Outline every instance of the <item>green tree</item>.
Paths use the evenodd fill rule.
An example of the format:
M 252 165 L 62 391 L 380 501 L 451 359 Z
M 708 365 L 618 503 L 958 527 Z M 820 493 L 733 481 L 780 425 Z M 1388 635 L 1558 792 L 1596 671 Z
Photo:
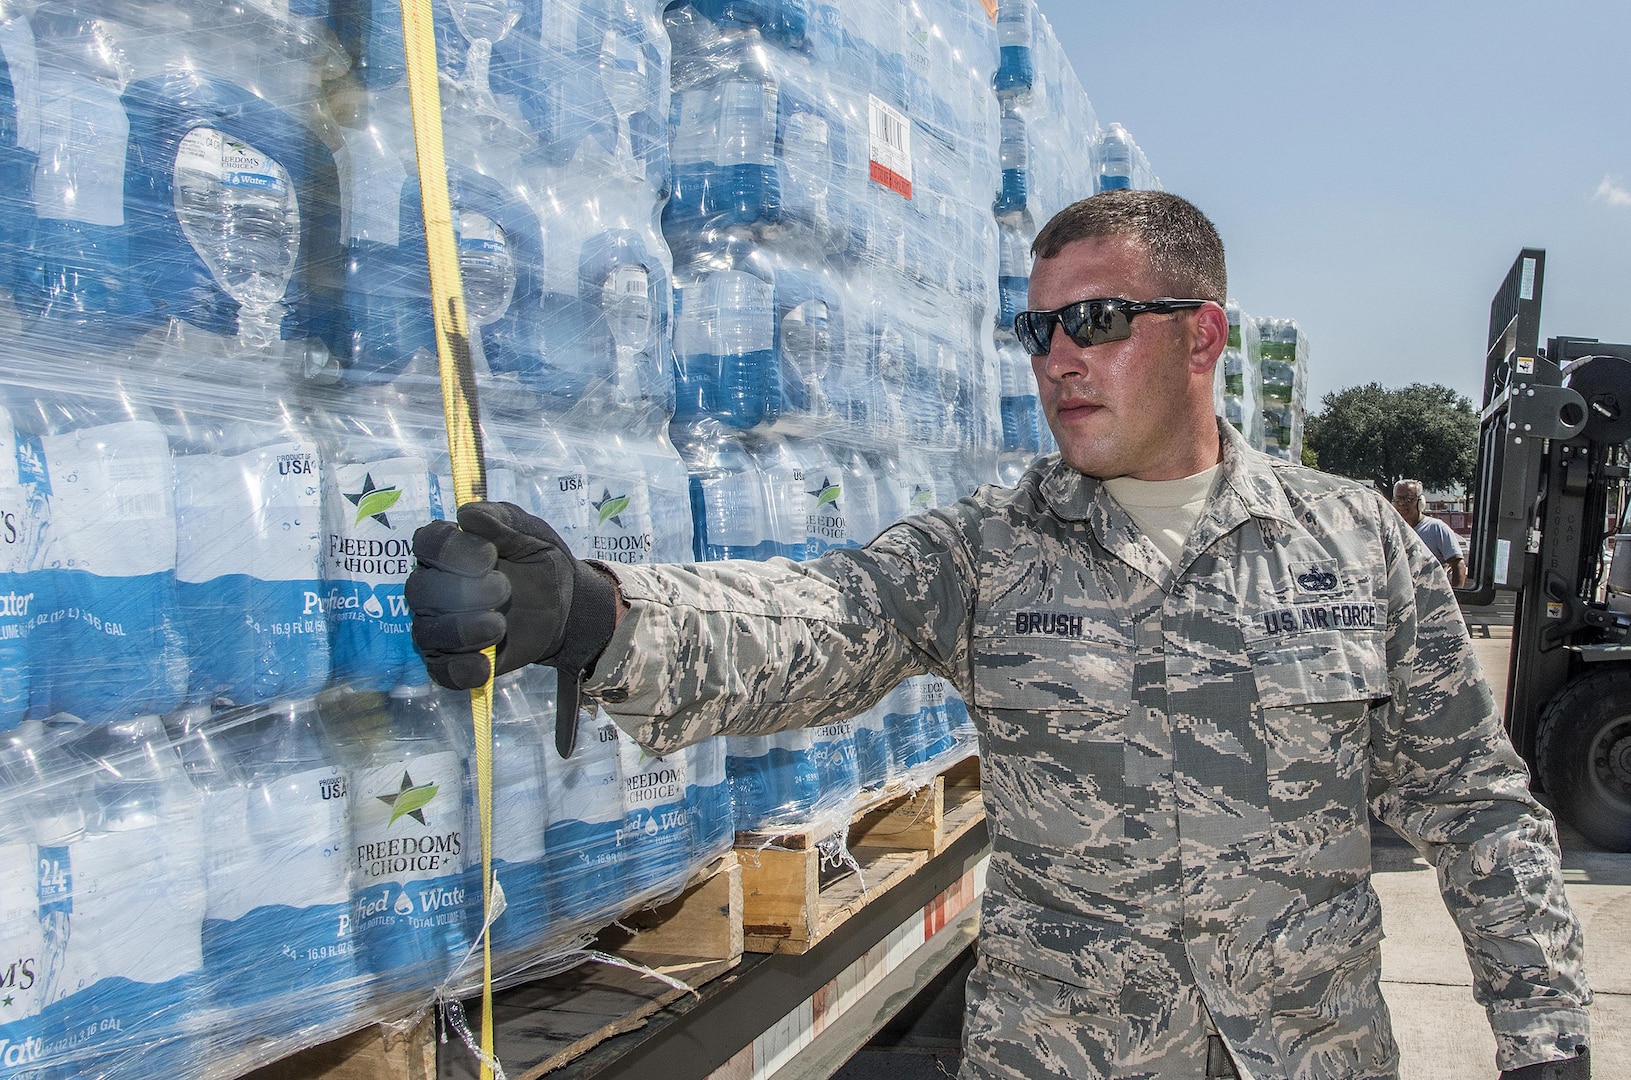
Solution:
M 1321 412 L 1306 419 L 1305 445 L 1313 449 L 1323 470 L 1352 478 L 1372 481 L 1386 494 L 1399 479 L 1419 478 L 1430 491 L 1458 484 L 1471 488 L 1475 475 L 1478 420 L 1470 400 L 1445 386 L 1420 383 L 1389 390 L 1374 382 L 1324 395 Z

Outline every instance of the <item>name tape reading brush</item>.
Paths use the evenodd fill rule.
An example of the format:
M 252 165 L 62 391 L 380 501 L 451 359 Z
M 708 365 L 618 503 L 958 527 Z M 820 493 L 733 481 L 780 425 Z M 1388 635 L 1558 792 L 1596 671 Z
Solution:
M 406 69 L 424 221 L 430 285 L 444 414 L 457 505 L 485 498 L 485 474 L 469 336 L 447 176 L 442 129 L 438 70 L 430 0 L 402 0 Z M 480 828 L 484 919 L 481 934 L 483 965 L 480 1046 L 472 1046 L 480 1063 L 480 1080 L 491 1080 L 495 1065 L 492 1011 L 491 905 L 492 901 L 491 674 L 485 685 L 471 691 Z M 496 649 L 485 650 L 490 674 L 496 667 Z

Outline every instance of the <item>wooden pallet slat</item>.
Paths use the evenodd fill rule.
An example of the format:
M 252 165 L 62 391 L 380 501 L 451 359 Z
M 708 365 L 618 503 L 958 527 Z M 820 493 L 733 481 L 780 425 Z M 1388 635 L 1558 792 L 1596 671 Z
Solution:
M 843 841 L 849 857 L 841 862 L 832 858 L 838 835 L 822 836 L 820 827 L 774 832 L 737 834 L 737 852 L 743 863 L 745 946 L 749 952 L 804 953 L 824 939 L 871 901 L 899 884 L 983 819 L 977 757 L 955 762 L 917 790 L 888 793 L 854 813 Z

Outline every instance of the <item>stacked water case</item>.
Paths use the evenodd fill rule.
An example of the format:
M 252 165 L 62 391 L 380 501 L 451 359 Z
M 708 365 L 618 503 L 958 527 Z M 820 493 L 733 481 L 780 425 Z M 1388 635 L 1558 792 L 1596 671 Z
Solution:
M 1216 411 L 1240 432 L 1251 447 L 1263 447 L 1262 372 L 1257 318 L 1241 313 L 1238 303 L 1231 299 L 1226 306 L 1229 330 L 1227 345 L 1215 368 L 1214 394 Z
M 1263 449 L 1281 458 L 1298 463 L 1302 461 L 1303 433 L 1306 405 L 1309 352 L 1308 338 L 1294 318 L 1260 318 L 1257 323 L 1260 340 L 1263 432 Z
M 1011 333 L 1015 314 L 1028 306 L 1028 281 L 1036 232 L 1059 210 L 1094 193 L 1098 182 L 1100 133 L 1095 112 L 1054 31 L 1033 0 L 1001 0 L 997 17 L 1001 57 L 993 86 L 1000 105 L 1001 188 L 993 209 L 999 228 L 1000 304 L 996 341 L 1001 379 L 1002 454 L 999 467 L 1003 480 L 1015 481 L 1035 456 L 1056 448 L 1040 409 L 1029 358 Z
M 675 264 L 673 440 L 689 470 L 695 558 L 810 559 L 832 548 L 858 546 L 896 518 L 969 492 L 986 477 L 996 447 L 998 376 L 990 329 L 996 306 L 996 236 L 988 208 L 997 184 L 994 101 L 989 89 L 996 58 L 994 27 L 974 1 L 805 3 L 801 0 L 696 0 L 670 6 L 664 18 L 673 49 L 672 186 L 662 224 Z M 900 779 L 967 745 L 963 716 L 937 680 L 913 679 L 870 714 L 824 728 L 729 740 L 728 773 L 737 829 L 773 828 L 849 816 L 858 791 Z
M 0 448 L 0 799 L 5 805 L 0 923 L 17 982 L 0 1023 L 0 1075 L 224 1076 L 365 1023 L 422 1008 L 440 987 L 467 984 L 483 909 L 468 699 L 432 688 L 411 642 L 403 589 L 416 527 L 452 512 L 399 8 L 388 0 L 236 4 L 102 2 L 0 5 Z M 621 561 L 690 557 L 689 480 L 665 433 L 672 408 L 670 258 L 657 221 L 668 187 L 668 41 L 655 3 L 436 4 L 449 175 L 485 425 L 489 492 L 549 516 L 582 554 Z M 509 903 L 493 931 L 506 970 L 562 953 L 621 912 L 671 892 L 732 835 L 722 746 L 656 765 L 626 751 L 607 722 L 585 716 L 577 756 L 563 763 L 549 750 L 554 684 L 538 670 L 506 677 L 494 691 L 494 858 Z

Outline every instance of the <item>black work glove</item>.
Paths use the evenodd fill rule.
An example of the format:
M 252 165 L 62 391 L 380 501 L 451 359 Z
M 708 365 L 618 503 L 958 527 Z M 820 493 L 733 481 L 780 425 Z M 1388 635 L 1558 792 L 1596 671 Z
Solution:
M 1563 1060 L 1532 1064 L 1521 1068 L 1502 1071 L 1498 1080 L 1590 1080 L 1589 1050 L 1582 1046 L 1577 1057 Z
M 605 648 L 615 626 L 616 587 L 606 575 L 574 557 L 549 524 L 510 503 L 472 502 L 458 508 L 458 525 L 436 520 L 416 531 L 412 542 L 417 564 L 405 583 L 405 597 L 413 614 L 412 635 L 433 680 L 450 689 L 467 690 L 484 684 L 488 678 L 538 662 L 558 669 L 556 745 L 563 758 L 570 756 L 575 741 L 581 677 Z M 496 671 L 490 672 L 483 648 L 497 646 Z

